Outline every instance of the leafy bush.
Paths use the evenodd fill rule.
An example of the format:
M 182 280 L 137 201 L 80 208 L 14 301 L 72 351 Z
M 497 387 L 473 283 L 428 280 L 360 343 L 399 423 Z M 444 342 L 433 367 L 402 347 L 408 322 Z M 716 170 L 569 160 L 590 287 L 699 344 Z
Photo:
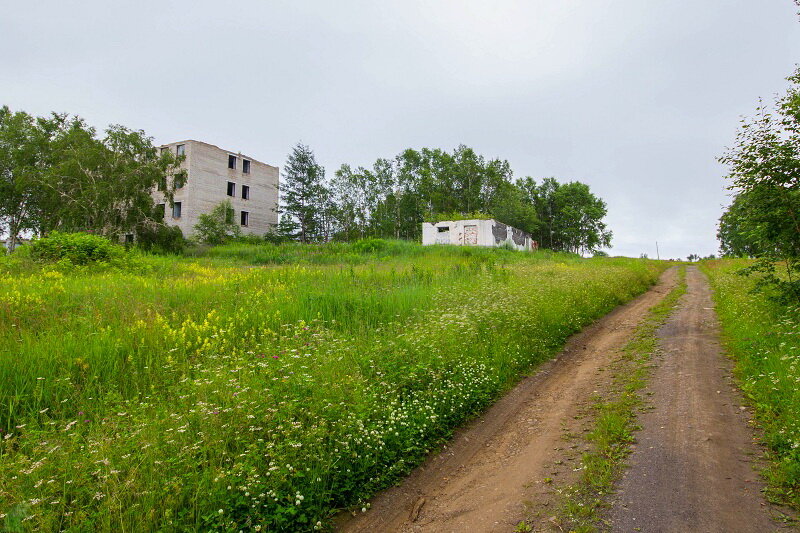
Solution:
M 352 250 L 357 253 L 374 253 L 383 251 L 387 248 L 389 243 L 385 239 L 371 238 L 359 240 L 353 243 Z
M 46 236 L 32 241 L 25 247 L 33 260 L 39 262 L 54 262 L 67 261 L 74 265 L 84 265 L 101 262 L 109 263 L 125 254 L 125 250 L 121 245 L 115 244 L 105 237 L 86 233 L 63 233 L 55 231 Z
M 141 249 L 155 253 L 163 253 L 178 254 L 182 253 L 186 245 L 186 241 L 180 228 L 176 226 L 158 225 L 157 226 L 143 229 L 138 234 L 138 244 Z
M 219 203 L 209 214 L 200 214 L 199 221 L 194 227 L 197 238 L 201 243 L 208 244 L 221 244 L 233 238 L 241 238 L 241 228 L 235 223 L 234 216 L 234 211 L 229 200 Z

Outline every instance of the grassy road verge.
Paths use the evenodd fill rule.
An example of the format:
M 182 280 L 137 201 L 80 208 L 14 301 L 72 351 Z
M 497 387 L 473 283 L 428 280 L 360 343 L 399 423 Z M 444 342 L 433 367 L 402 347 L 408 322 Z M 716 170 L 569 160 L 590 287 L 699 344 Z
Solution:
M 735 374 L 738 383 L 753 406 L 757 423 L 763 430 L 763 437 L 767 452 L 768 466 L 765 472 L 769 485 L 768 496 L 773 502 L 787 504 L 800 511 L 800 308 L 779 303 L 762 292 L 753 292 L 754 280 L 736 273 L 749 264 L 747 260 L 726 259 L 702 262 L 701 268 L 709 277 L 714 293 L 717 311 L 723 329 L 725 346 L 735 362 Z

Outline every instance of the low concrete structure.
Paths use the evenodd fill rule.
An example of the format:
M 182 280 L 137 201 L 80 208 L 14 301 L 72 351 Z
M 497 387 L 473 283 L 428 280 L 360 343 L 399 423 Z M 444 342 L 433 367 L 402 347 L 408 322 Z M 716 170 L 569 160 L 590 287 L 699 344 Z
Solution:
M 422 245 L 446 244 L 470 246 L 479 246 L 496 247 L 508 243 L 518 250 L 538 250 L 538 243 L 527 233 L 492 219 L 472 219 L 468 220 L 446 221 L 435 223 L 422 223 Z
M 245 155 L 228 151 L 207 143 L 193 140 L 188 140 L 161 145 L 160 150 L 169 150 L 178 155 L 186 155 L 181 167 L 186 173 L 185 185 L 176 191 L 174 198 L 175 205 L 171 207 L 157 190 L 153 193 L 157 203 L 164 205 L 165 222 L 180 227 L 185 236 L 192 235 L 200 215 L 209 213 L 222 202 L 229 200 L 234 210 L 234 219 L 241 227 L 243 233 L 261 235 L 266 233 L 278 223 L 277 208 L 278 204 L 279 174 L 278 167 L 265 164 Z

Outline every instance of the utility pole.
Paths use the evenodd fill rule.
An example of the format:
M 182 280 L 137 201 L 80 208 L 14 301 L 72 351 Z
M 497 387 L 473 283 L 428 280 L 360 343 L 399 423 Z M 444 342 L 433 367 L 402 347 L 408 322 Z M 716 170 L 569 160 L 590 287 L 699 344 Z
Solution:
M 659 261 L 660 259 L 659 250 L 657 240 L 656 242 L 657 258 Z

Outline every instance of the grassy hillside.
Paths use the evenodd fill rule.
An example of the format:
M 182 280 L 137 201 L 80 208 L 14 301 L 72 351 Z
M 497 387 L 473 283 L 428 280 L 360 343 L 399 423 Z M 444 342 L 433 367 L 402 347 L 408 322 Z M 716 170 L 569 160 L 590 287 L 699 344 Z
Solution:
M 753 293 L 754 280 L 735 273 L 748 265 L 748 260 L 718 260 L 703 262 L 703 270 L 708 274 L 715 293 L 715 299 L 727 346 L 736 363 L 737 377 L 742 388 L 754 405 L 757 419 L 762 427 L 772 463 L 767 473 L 771 486 L 773 498 L 800 508 L 800 309 L 779 304 L 760 293 Z
M 532 367 L 551 356 L 571 333 L 652 285 L 665 265 L 643 260 L 598 258 L 586 260 L 566 255 L 380 243 L 307 247 L 235 245 L 206 250 L 191 258 L 137 258 L 124 268 L 26 267 L 6 262 L 0 279 L 0 516 L 7 529 L 76 530 L 235 530 L 251 528 L 298 531 L 323 528 L 334 509 L 355 506 L 421 461 L 428 451 Z

